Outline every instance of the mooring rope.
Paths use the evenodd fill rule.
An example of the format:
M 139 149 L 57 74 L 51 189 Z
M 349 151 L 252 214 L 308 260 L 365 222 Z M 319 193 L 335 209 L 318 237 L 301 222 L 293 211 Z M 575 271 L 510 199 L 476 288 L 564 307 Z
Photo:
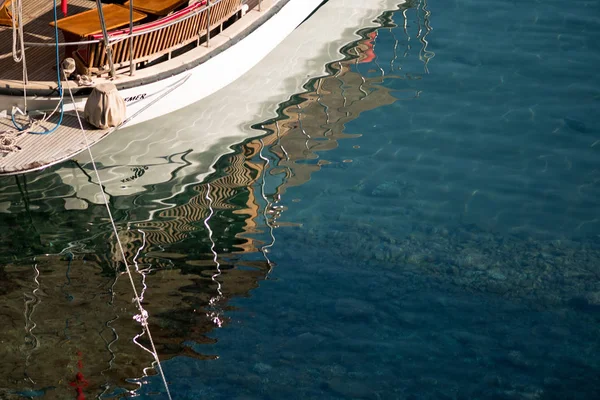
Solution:
M 169 388 L 156 349 L 150 330 L 148 323 L 148 313 L 143 307 L 134 282 L 125 254 L 112 213 L 110 209 L 109 203 L 104 190 L 104 186 L 99 174 L 83 124 L 80 117 L 77 107 L 75 107 L 75 112 L 90 158 L 99 186 L 101 194 L 103 198 L 117 243 L 119 248 L 134 295 L 134 300 L 140 314 L 134 317 L 142 326 L 144 331 L 148 334 L 148 338 L 152 349 L 151 353 L 154 358 L 156 363 L 169 400 L 172 400 Z M 75 105 L 75 100 L 70 86 L 67 85 L 71 100 Z
M 22 62 L 23 85 L 24 93 L 24 112 L 27 112 L 27 93 L 26 86 L 28 83 L 28 76 L 26 64 L 24 36 L 24 29 L 22 5 L 22 0 L 16 0 L 11 3 L 12 11 L 12 18 L 11 18 L 13 34 L 12 50 L 13 60 L 16 62 Z M 19 42 L 19 50 L 17 50 L 17 42 Z

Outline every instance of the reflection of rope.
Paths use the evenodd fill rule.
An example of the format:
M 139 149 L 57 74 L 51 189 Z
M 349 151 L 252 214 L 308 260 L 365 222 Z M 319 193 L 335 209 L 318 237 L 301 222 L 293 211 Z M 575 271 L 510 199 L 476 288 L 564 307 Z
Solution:
M 36 307 L 41 301 L 36 293 L 40 288 L 40 284 L 38 278 L 41 275 L 36 263 L 33 267 L 35 272 L 34 281 L 37 287 L 32 291 L 31 295 L 25 294 L 26 299 L 25 304 L 25 309 L 24 313 L 25 321 L 26 343 L 33 345 L 33 348 L 29 351 L 27 353 L 25 365 L 25 375 L 32 383 L 36 384 L 29 376 L 27 372 L 27 368 L 29 364 L 29 360 L 32 354 L 39 346 L 39 341 L 33 332 L 37 325 L 32 318 Z
M 134 300 L 140 313 L 133 318 L 142 325 L 143 329 L 142 334 L 135 337 L 134 342 L 151 354 L 155 360 L 159 372 L 169 400 L 172 400 L 168 385 L 152 337 L 148 323 L 148 313 L 143 307 L 134 282 L 125 254 L 112 213 L 111 214 L 109 203 L 104 190 L 104 186 L 100 177 L 87 137 L 86 133 L 77 108 L 75 108 L 76 115 L 90 158 L 91 163 L 94 169 L 99 188 L 103 198 L 117 243 L 119 248 L 134 295 Z M 138 337 L 147 334 L 151 347 L 151 351 L 147 349 L 135 340 Z M 75 101 L 73 94 L 69 85 L 68 86 L 69 94 L 74 105 Z
M 117 331 L 110 325 L 119 318 L 116 315 L 114 318 L 105 322 L 105 326 L 111 330 L 112 335 L 112 339 L 109 343 L 106 339 L 105 340 L 102 334 L 104 331 L 103 329 L 100 333 L 101 338 L 104 340 L 107 349 L 111 355 L 111 359 L 108 362 L 108 367 L 100 372 L 104 377 L 105 372 L 113 368 L 113 363 L 116 358 L 115 352 L 110 348 L 114 343 L 118 341 L 119 337 Z M 106 384 L 103 391 L 98 398 L 103 398 L 102 396 L 107 392 L 111 385 Z

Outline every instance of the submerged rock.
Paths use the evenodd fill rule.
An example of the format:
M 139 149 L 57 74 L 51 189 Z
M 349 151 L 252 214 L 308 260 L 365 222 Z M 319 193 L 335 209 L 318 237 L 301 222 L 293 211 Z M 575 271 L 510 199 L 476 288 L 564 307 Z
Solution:
M 376 308 L 371 304 L 364 301 L 358 299 L 348 298 L 344 298 L 336 301 L 335 306 L 335 310 L 338 315 L 345 318 L 353 318 L 362 319 L 371 318 L 374 314 L 376 312 Z
M 381 274 L 384 269 L 429 276 L 432 280 L 456 285 L 467 291 L 491 293 L 516 300 L 534 303 L 536 308 L 568 307 L 576 311 L 594 314 L 600 312 L 600 243 L 597 238 L 573 240 L 537 240 L 510 235 L 503 235 L 482 230 L 473 225 L 458 225 L 453 228 L 432 226 L 427 224 L 413 224 L 410 233 L 396 227 L 390 219 L 389 225 L 379 220 L 377 227 L 348 219 L 339 218 L 334 224 L 314 223 L 309 235 L 299 230 L 289 232 L 293 239 L 305 246 L 319 246 L 327 242 L 328 254 L 339 259 L 362 264 L 365 268 L 376 267 Z M 344 318 L 366 316 L 373 311 L 369 305 L 359 300 L 343 299 L 334 308 Z
M 253 367 L 253 370 L 256 372 L 263 374 L 270 372 L 272 370 L 272 366 L 268 365 L 269 364 L 262 363 L 258 362 L 260 363 L 256 363 Z
M 334 393 L 349 399 L 377 399 L 374 389 L 369 386 L 366 382 L 361 382 L 356 380 L 337 378 L 338 377 L 330 379 L 326 382 L 325 387 Z
M 570 118 L 564 118 L 563 120 L 567 127 L 577 132 L 584 133 L 586 132 L 586 125 L 582 122 L 578 120 Z

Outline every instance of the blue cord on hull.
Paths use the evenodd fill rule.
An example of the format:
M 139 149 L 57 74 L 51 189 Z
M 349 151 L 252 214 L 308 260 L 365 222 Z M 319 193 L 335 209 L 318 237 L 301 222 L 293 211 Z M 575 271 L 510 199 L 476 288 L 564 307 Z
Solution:
M 55 41 L 56 47 L 55 45 L 56 53 L 55 51 L 56 60 L 57 78 L 58 90 L 60 98 L 60 114 L 59 121 L 57 122 L 55 127 L 50 130 L 43 132 L 27 132 L 33 134 L 48 134 L 52 133 L 58 129 L 62 122 L 64 114 L 63 87 L 62 86 L 60 73 L 61 69 L 60 65 L 59 46 L 58 47 L 59 40 L 58 36 L 57 11 L 57 5 L 56 0 L 53 0 L 54 10 L 54 19 Z M 19 126 L 15 119 L 14 114 L 12 114 L 11 117 L 13 124 L 19 131 L 23 131 L 25 129 L 21 126 Z M 22 24 L 22 21 L 19 22 Z

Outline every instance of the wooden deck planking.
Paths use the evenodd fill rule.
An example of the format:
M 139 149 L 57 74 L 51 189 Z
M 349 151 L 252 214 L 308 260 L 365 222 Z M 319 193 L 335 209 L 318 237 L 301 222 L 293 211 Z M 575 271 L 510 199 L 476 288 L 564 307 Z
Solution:
M 0 153 L 0 175 L 9 175 L 42 168 L 67 160 L 86 149 L 84 138 L 75 115 L 65 114 L 61 126 L 54 132 L 47 134 L 34 134 L 24 133 L 18 136 L 16 143 L 22 150 L 4 154 Z M 83 121 L 88 141 L 90 146 L 98 142 L 111 133 L 114 129 L 99 130 Z M 4 131 L 15 130 L 10 118 L 0 118 L 0 134 Z M 59 118 L 54 116 L 50 121 L 33 129 L 35 131 L 43 131 L 43 128 L 52 129 Z

